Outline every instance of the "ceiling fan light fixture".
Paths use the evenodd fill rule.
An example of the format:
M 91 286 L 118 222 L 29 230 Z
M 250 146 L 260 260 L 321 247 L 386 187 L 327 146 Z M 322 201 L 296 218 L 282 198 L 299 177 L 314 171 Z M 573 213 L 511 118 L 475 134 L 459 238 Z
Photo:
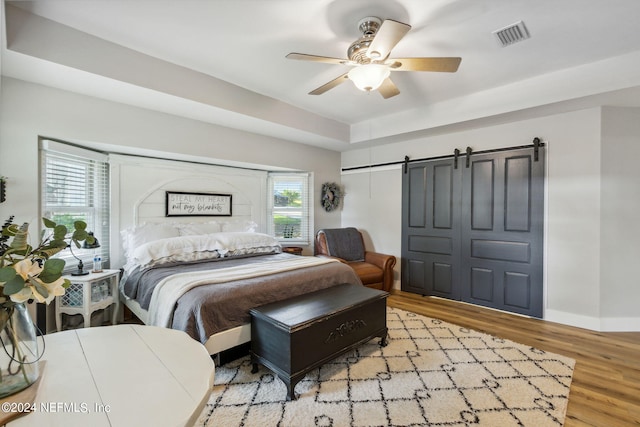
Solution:
M 349 79 L 352 80 L 356 87 L 361 90 L 367 92 L 378 89 L 385 79 L 389 77 L 390 73 L 390 70 L 388 66 L 380 64 L 368 64 L 364 65 L 358 66 L 349 71 L 348 74 Z
M 383 98 L 388 99 L 401 93 L 390 77 L 390 71 L 409 71 L 456 72 L 461 61 L 461 57 L 424 57 L 394 58 L 388 59 L 392 50 L 411 28 L 410 25 L 390 19 L 381 20 L 375 17 L 366 17 L 359 22 L 358 27 L 363 35 L 351 44 L 347 50 L 347 59 L 305 54 L 292 52 L 286 58 L 342 65 L 352 65 L 349 71 L 311 91 L 309 95 L 320 95 L 350 79 L 358 89 L 367 92 L 377 90 Z

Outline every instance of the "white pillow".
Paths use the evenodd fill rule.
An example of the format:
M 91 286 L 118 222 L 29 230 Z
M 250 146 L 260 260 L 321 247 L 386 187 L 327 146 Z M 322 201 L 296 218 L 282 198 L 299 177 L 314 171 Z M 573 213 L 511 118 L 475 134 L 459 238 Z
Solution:
M 183 257 L 187 254 L 198 252 L 213 252 L 223 248 L 221 244 L 216 237 L 216 233 L 212 234 L 180 236 L 157 240 L 146 243 L 132 250 L 132 259 L 134 263 L 142 266 L 146 266 L 153 262 L 164 258 L 173 257 Z
M 149 223 L 138 226 L 133 226 L 121 231 L 122 242 L 124 250 L 125 257 L 129 258 L 135 249 L 149 242 L 157 240 L 179 236 L 179 229 L 173 224 L 166 224 Z
M 179 232 L 181 236 L 209 234 L 219 232 L 221 231 L 221 224 L 213 221 L 211 222 L 201 223 L 197 223 L 179 224 Z
M 212 258 L 228 255 L 228 256 L 252 253 L 263 253 L 280 252 L 282 246 L 274 237 L 260 233 L 236 232 L 222 232 L 202 235 L 181 236 L 151 241 L 133 249 L 131 259 L 132 263 L 145 267 L 153 264 L 181 260 L 189 260 L 196 255 L 188 255 L 199 252 L 216 252 L 216 254 L 203 254 L 201 259 Z
M 220 231 L 225 232 L 254 232 L 257 230 L 258 224 L 252 221 L 248 220 L 237 220 L 221 223 L 222 226 Z
M 223 249 L 230 250 L 254 247 L 277 246 L 281 246 L 278 240 L 273 237 L 263 233 L 245 232 L 223 232 L 215 234 L 215 237 Z

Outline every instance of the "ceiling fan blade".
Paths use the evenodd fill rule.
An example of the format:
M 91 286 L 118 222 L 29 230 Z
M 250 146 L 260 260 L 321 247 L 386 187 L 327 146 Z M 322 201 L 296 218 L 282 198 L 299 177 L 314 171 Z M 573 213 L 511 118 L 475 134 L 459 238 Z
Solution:
M 423 58 L 396 58 L 389 61 L 393 61 L 389 66 L 394 71 L 423 71 L 446 72 L 456 72 L 461 61 L 461 57 L 425 57 Z
M 367 56 L 373 60 L 381 60 L 385 59 L 393 48 L 406 34 L 411 29 L 410 25 L 399 22 L 393 20 L 387 19 L 382 24 L 376 33 L 367 51 Z
M 310 92 L 308 93 L 311 95 L 318 95 L 322 94 L 331 89 L 348 80 L 348 73 L 346 73 L 332 80 L 325 84 Z
M 382 96 L 386 99 L 394 96 L 399 94 L 400 92 L 396 85 L 393 83 L 389 77 L 387 77 L 378 89 L 378 90 Z
M 320 62 L 334 64 L 349 64 L 350 61 L 346 59 L 328 57 L 313 55 L 298 53 L 289 53 L 285 58 L 291 59 L 311 61 L 316 62 Z

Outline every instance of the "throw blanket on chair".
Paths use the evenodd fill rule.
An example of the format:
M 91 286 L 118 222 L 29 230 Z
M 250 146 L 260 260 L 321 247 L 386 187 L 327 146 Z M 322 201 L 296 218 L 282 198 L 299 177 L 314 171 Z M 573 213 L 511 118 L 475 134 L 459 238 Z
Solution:
M 319 231 L 325 234 L 328 252 L 330 256 L 337 257 L 349 261 L 364 261 L 364 249 L 360 232 L 356 228 L 348 227 L 349 228 L 333 229 L 325 229 Z

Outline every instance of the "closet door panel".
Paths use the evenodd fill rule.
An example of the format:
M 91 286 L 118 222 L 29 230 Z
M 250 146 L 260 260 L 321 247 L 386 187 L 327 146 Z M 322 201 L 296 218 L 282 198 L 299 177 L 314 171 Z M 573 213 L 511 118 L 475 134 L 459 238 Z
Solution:
M 453 196 L 453 169 L 451 164 L 441 164 L 434 166 L 433 171 L 433 228 L 440 229 L 453 229 L 453 208 L 452 204 Z
M 477 301 L 481 301 L 490 302 L 494 300 L 493 289 L 494 279 L 494 275 L 492 270 L 485 268 L 472 268 L 470 277 L 471 279 L 469 285 L 469 292 L 472 298 Z
M 408 189 L 409 193 L 408 202 L 408 226 L 414 228 L 423 228 L 426 224 L 426 186 L 427 182 L 426 177 L 426 168 L 410 168 L 408 179 Z
M 454 292 L 453 285 L 454 287 L 453 278 L 453 267 L 451 264 L 436 262 L 432 263 L 432 272 L 433 276 L 432 279 L 433 283 L 434 291 L 439 292 L 445 294 L 451 294 Z
M 506 159 L 505 168 L 505 230 L 510 231 L 522 231 L 527 232 L 530 230 L 531 208 L 531 186 L 532 182 L 531 169 L 531 156 L 524 156 Z
M 530 260 L 530 243 L 526 242 L 517 242 L 490 240 L 470 240 L 471 250 L 471 256 L 475 258 L 481 258 L 491 260 L 497 260 L 528 263 Z
M 406 276 L 405 276 L 407 284 L 410 289 L 416 289 L 420 293 L 425 287 L 426 269 L 426 265 L 424 261 L 416 259 L 410 259 L 405 263 L 406 269 Z M 405 273 L 404 268 L 402 273 Z
M 542 270 L 543 158 L 535 163 L 533 148 L 473 155 L 470 166 L 463 171 L 463 209 L 461 231 L 461 258 L 462 272 L 461 297 L 463 301 L 537 317 L 542 317 Z
M 453 253 L 453 239 L 446 237 L 441 237 L 430 235 L 413 235 L 409 237 L 409 250 L 412 252 L 417 252 L 437 254 L 452 255 Z
M 460 258 L 459 228 L 460 218 L 460 174 L 456 170 L 451 159 L 432 161 L 411 164 L 403 178 L 403 199 L 402 290 L 427 295 L 435 295 L 459 300 L 460 290 L 459 286 Z
M 517 272 L 512 272 L 506 271 L 504 279 L 504 298 L 505 306 L 510 307 L 518 307 L 522 309 L 528 309 L 531 305 L 531 277 L 530 275 Z
M 471 166 L 470 191 L 471 227 L 475 230 L 493 230 L 495 198 L 494 183 L 494 163 L 492 159 L 473 161 Z

